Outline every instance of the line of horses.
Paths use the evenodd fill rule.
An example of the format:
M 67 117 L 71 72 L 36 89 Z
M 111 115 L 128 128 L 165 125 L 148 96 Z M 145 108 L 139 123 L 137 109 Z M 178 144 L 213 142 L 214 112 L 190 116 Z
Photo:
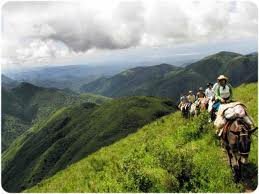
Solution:
M 188 119 L 192 117 L 197 116 L 199 115 L 201 111 L 207 111 L 205 110 L 211 111 L 207 109 L 209 109 L 209 103 L 213 103 L 207 98 L 201 98 L 197 99 L 194 103 L 188 103 L 188 105 L 187 105 L 183 108 L 181 108 L 179 107 L 182 113 L 182 115 L 183 117 Z
M 246 174 L 243 169 L 247 169 L 247 166 L 252 165 L 248 163 L 248 158 L 252 139 L 251 136 L 257 129 L 257 127 L 252 129 L 242 118 L 237 117 L 237 118 L 227 121 L 222 134 L 220 138 L 223 144 L 222 144 L 226 151 L 228 156 L 230 166 L 232 170 L 235 182 L 246 179 L 243 175 Z M 197 116 L 203 111 L 211 111 L 212 103 L 208 98 L 198 99 L 198 100 L 191 104 L 186 105 L 185 108 L 181 108 L 182 116 L 187 119 Z M 213 121 L 216 117 L 215 111 L 211 118 Z

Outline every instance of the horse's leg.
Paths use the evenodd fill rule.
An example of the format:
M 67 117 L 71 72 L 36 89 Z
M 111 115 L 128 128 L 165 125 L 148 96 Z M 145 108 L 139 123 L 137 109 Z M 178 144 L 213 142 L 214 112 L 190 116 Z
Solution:
M 233 157 L 231 153 L 230 154 L 230 150 L 229 147 L 226 147 L 227 152 L 229 161 L 229 164 L 232 170 L 233 167 L 232 164 L 232 157 Z
M 235 182 L 239 182 L 240 180 L 240 164 L 239 166 L 240 163 L 238 159 L 238 153 L 235 152 L 234 155 L 233 160 L 234 158 L 234 167 L 233 165 L 234 172 L 234 176 Z
M 239 180 L 242 179 L 242 164 L 239 158 L 238 163 L 239 163 L 238 167 L 239 165 L 238 174 Z

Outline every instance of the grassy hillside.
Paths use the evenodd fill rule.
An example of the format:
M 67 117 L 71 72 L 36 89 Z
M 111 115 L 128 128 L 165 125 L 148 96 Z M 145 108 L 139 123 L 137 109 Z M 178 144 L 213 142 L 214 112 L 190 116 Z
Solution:
M 47 117 L 56 110 L 64 106 L 74 104 L 78 104 L 82 102 L 93 102 L 102 103 L 109 99 L 105 97 L 93 95 L 84 95 L 80 96 L 66 91 L 55 89 L 49 89 L 35 86 L 31 84 L 25 82 L 10 90 L 3 87 L 2 90 L 2 151 L 6 150 L 7 147 L 20 135 L 30 127 L 37 122 Z
M 175 110 L 175 108 L 170 100 L 152 97 L 128 97 L 109 101 L 101 105 L 97 105 L 92 103 L 84 103 L 80 105 L 60 109 L 45 122 L 38 123 L 31 129 L 15 140 L 3 155 L 2 171 L 3 177 L 2 182 L 3 186 L 7 191 L 12 192 L 20 191 L 41 181 L 43 178 L 51 176 L 58 171 L 96 151 L 102 147 L 110 144 L 134 132 L 139 128 L 148 123 Z
M 229 52 L 220 52 L 204 58 L 183 68 L 176 67 L 164 64 L 154 66 L 133 68 L 108 78 L 101 78 L 85 85 L 81 89 L 82 91 L 105 95 L 114 97 L 138 95 L 147 95 L 168 97 L 177 98 L 181 93 L 185 93 L 190 89 L 195 91 L 198 87 L 203 86 L 205 87 L 206 82 L 215 82 L 218 75 L 221 74 L 225 74 L 230 77 L 231 83 L 235 86 L 245 83 L 253 82 L 257 81 L 258 62 L 257 58 L 259 54 L 249 55 L 245 55 Z
M 230 167 L 228 166 L 226 153 L 220 147 L 217 139 L 215 138 L 213 126 L 207 122 L 208 118 L 206 114 L 203 114 L 191 121 L 184 120 L 181 116 L 179 112 L 161 118 L 147 125 L 146 125 L 137 132 L 117 142 L 110 146 L 104 148 L 84 159 L 74 164 L 50 178 L 41 182 L 31 189 L 26 190 L 26 192 L 191 192 L 244 192 L 247 186 L 246 182 L 238 184 L 234 184 Z M 236 99 L 245 103 L 251 116 L 257 121 L 258 112 L 257 107 L 257 83 L 252 84 L 243 85 L 236 89 L 234 94 Z M 255 189 L 257 185 L 257 165 L 258 161 L 257 150 L 258 139 L 254 135 L 250 155 L 250 164 L 246 170 L 246 177 L 249 183 L 249 187 Z

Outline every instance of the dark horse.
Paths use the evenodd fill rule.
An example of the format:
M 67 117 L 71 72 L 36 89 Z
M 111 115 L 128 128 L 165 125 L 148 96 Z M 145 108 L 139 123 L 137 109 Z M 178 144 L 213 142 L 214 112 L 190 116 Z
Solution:
M 240 181 L 241 177 L 241 171 L 242 165 L 244 165 L 248 163 L 248 158 L 250 150 L 251 138 L 251 134 L 258 128 L 251 129 L 251 127 L 246 124 L 241 118 L 238 118 L 232 121 L 228 121 L 227 126 L 224 131 L 223 135 L 223 139 L 225 143 L 225 147 L 227 151 L 228 154 L 230 167 L 232 168 L 234 176 L 236 182 Z
M 190 104 L 187 104 L 189 105 L 186 105 L 182 108 L 181 113 L 182 111 L 182 116 L 187 119 L 191 118 L 190 117 L 190 110 L 189 112 L 190 108 Z

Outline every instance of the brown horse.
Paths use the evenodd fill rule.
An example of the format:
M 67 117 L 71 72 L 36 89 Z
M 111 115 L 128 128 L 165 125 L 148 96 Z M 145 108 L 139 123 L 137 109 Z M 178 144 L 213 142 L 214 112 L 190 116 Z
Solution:
M 248 163 L 248 158 L 250 150 L 251 138 L 251 134 L 258 128 L 251 129 L 251 127 L 246 124 L 241 118 L 238 118 L 233 121 L 229 121 L 225 127 L 222 138 L 223 138 L 228 155 L 229 159 L 229 163 L 234 175 L 234 177 L 237 182 L 240 180 L 241 176 L 241 166 Z

